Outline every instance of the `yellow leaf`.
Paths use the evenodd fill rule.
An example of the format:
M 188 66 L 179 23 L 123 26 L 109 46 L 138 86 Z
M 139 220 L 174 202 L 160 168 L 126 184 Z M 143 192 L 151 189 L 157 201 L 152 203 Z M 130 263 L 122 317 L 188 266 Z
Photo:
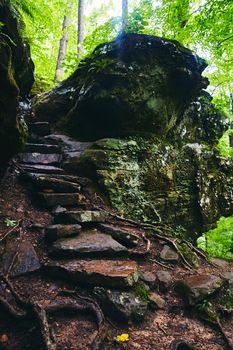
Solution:
M 129 340 L 129 335 L 127 334 L 120 334 L 122 335 L 118 335 L 116 338 L 117 341 L 121 342 L 125 342 Z

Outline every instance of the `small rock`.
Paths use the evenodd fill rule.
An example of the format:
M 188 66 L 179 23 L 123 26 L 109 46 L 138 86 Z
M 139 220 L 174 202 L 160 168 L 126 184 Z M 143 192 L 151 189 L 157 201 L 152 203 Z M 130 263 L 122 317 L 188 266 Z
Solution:
M 67 209 L 66 208 L 59 205 L 52 210 L 52 214 L 57 214 L 66 212 Z
M 132 291 L 122 291 L 105 289 L 101 287 L 94 287 L 94 293 L 99 303 L 105 314 L 109 317 L 114 319 L 119 322 L 127 323 L 130 319 L 135 322 L 140 322 L 142 321 L 147 310 L 147 302 L 143 300 Z
M 46 227 L 45 230 L 45 237 L 48 242 L 52 242 L 57 240 L 58 239 L 63 237 L 67 237 L 79 234 L 81 230 L 81 226 L 78 224 L 74 224 L 72 225 L 51 225 Z
M 151 289 L 153 289 L 155 286 L 156 278 L 157 278 L 155 274 L 149 271 L 140 271 L 140 272 L 139 276 L 141 280 L 147 284 L 150 288 Z
M 162 250 L 160 254 L 160 258 L 165 261 L 171 263 L 177 263 L 179 259 L 179 256 L 177 252 L 172 249 L 167 245 L 164 245 Z
M 105 232 L 105 233 L 109 234 L 115 239 L 121 243 L 127 245 L 128 247 L 132 247 L 137 245 L 139 243 L 139 239 L 138 236 L 124 228 L 111 225 L 103 224 L 99 224 L 99 228 Z
M 157 277 L 159 290 L 162 292 L 164 292 L 168 290 L 172 282 L 172 275 L 167 271 L 166 271 L 160 270 L 162 271 L 158 271 L 156 274 Z
M 10 268 L 9 275 L 12 276 L 17 276 L 25 274 L 30 272 L 37 271 L 41 266 L 38 257 L 32 244 L 28 241 L 22 241 L 19 243 L 15 240 L 8 239 L 6 243 L 5 249 L 3 254 L 1 258 L 1 263 L 3 267 L 4 272 L 8 272 L 9 268 Z M 10 266 L 15 256 L 15 261 L 11 269 Z
M 213 264 L 218 266 L 219 267 L 224 267 L 228 265 L 229 263 L 230 262 L 224 259 L 216 258 L 212 258 L 211 261 Z
M 200 301 L 205 299 L 207 297 L 212 294 L 219 289 L 223 285 L 223 281 L 220 277 L 213 275 L 194 275 L 196 276 L 191 276 L 187 277 L 182 280 L 177 282 L 177 288 L 176 288 L 179 293 L 189 305 L 194 305 Z
M 233 272 L 229 271 L 222 273 L 221 276 L 223 279 L 229 281 L 233 281 Z
M 164 309 L 166 303 L 165 301 L 159 294 L 155 293 L 151 293 L 149 296 L 149 306 L 154 310 L 160 309 Z
M 85 211 L 81 210 L 77 210 L 75 211 L 67 211 L 63 213 L 60 213 L 55 216 L 55 223 L 94 223 L 105 222 L 108 217 L 108 215 L 106 212 L 102 211 L 92 210 L 94 211 L 88 210 Z

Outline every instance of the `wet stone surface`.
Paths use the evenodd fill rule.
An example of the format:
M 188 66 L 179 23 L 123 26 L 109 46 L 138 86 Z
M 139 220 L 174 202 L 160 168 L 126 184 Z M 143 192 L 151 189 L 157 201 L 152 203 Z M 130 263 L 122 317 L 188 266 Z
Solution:
M 143 319 L 147 310 L 147 302 L 143 300 L 137 295 L 132 291 L 126 292 L 128 291 L 119 291 L 115 290 L 105 289 L 101 287 L 94 287 L 94 293 L 105 314 L 119 322 L 127 323 L 128 321 L 141 322 Z
M 51 262 L 44 265 L 44 269 L 46 272 L 54 277 L 70 279 L 75 283 L 83 283 L 98 286 L 102 286 L 112 288 L 128 288 L 133 286 L 138 280 L 138 272 L 137 263 L 133 261 L 121 260 L 92 260 L 94 259 L 88 261 L 84 260 L 76 260 L 65 262 Z
M 72 238 L 61 239 L 53 243 L 51 253 L 57 256 L 64 256 L 69 257 L 67 256 L 84 255 L 94 255 L 103 256 L 101 255 L 115 256 L 123 253 L 123 254 L 127 253 L 127 248 L 122 245 L 116 241 L 110 236 L 99 232 L 96 230 L 85 231 L 81 232 L 81 234 L 76 237 Z
M 165 245 L 162 250 L 160 254 L 160 258 L 165 261 L 168 262 L 173 263 L 177 263 L 179 258 L 179 257 L 178 253 L 169 247 L 170 246 Z

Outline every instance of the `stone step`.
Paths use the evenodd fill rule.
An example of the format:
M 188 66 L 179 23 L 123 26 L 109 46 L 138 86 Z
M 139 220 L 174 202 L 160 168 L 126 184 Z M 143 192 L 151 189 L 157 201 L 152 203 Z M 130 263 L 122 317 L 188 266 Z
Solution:
M 76 184 L 85 185 L 90 183 L 90 180 L 86 178 L 81 178 L 77 176 L 68 175 L 64 174 L 45 174 L 41 173 L 25 172 L 26 173 L 22 173 L 21 176 L 28 180 L 35 181 L 36 181 L 37 178 L 41 177 L 45 177 L 48 179 L 52 178 L 55 179 L 62 180 L 74 183 Z
M 127 246 L 128 247 L 132 247 L 136 246 L 139 242 L 140 241 L 140 237 L 135 234 L 124 228 L 113 225 L 105 224 L 99 224 L 99 228 L 104 232 L 111 235 L 114 239 Z
M 18 156 L 19 162 L 21 163 L 32 164 L 51 165 L 57 165 L 61 163 L 62 159 L 62 155 L 60 154 L 50 154 L 32 153 L 20 153 Z
M 78 206 L 79 204 L 83 204 L 85 201 L 85 197 L 80 193 L 44 193 L 40 192 L 39 195 L 40 200 L 42 205 L 44 205 L 48 207 L 67 206 Z
M 35 153 L 52 154 L 57 154 L 61 153 L 61 149 L 59 146 L 51 144 L 47 144 L 31 143 L 26 143 L 24 151 L 26 152 L 24 153 Z
M 36 174 L 37 173 L 41 175 L 42 174 L 50 174 L 54 175 L 63 174 L 64 172 L 65 171 L 61 168 L 53 166 L 47 165 L 30 164 L 25 165 L 21 165 L 22 172 L 22 176 L 25 176 L 26 178 L 26 173 L 32 173 Z
M 65 212 L 57 214 L 54 219 L 55 223 L 98 223 L 105 222 L 108 217 L 107 213 L 103 211 L 93 210 L 70 210 Z
M 88 284 L 96 286 L 103 286 L 113 288 L 128 288 L 133 286 L 138 280 L 138 273 L 137 264 L 135 261 L 121 260 L 92 260 L 88 261 L 82 260 L 73 260 L 66 262 L 51 262 L 44 265 L 44 268 L 46 272 L 54 277 L 69 279 L 76 283 L 81 283 Z
M 47 122 L 33 122 L 35 123 L 30 123 L 28 127 L 29 131 L 29 133 L 32 133 L 39 136 L 46 136 L 51 134 L 50 124 Z
M 93 256 L 93 255 L 101 257 L 106 256 L 110 256 L 112 257 L 121 255 L 127 253 L 127 248 L 122 245 L 116 241 L 109 235 L 104 234 L 96 230 L 84 230 L 77 237 L 62 239 L 60 239 L 54 242 L 51 248 L 51 252 L 53 256 L 63 257 L 84 256 Z
M 77 224 L 72 224 L 74 225 L 50 225 L 46 227 L 45 228 L 45 238 L 47 242 L 53 242 L 61 238 L 73 236 L 79 234 L 81 230 L 81 226 Z
M 79 185 L 76 183 L 68 181 L 66 181 L 62 179 L 57 179 L 53 177 L 43 176 L 38 176 L 40 177 L 35 177 L 33 181 L 36 186 L 41 189 L 50 189 L 56 191 L 54 192 L 68 193 L 72 193 L 79 192 L 81 189 L 80 185 Z

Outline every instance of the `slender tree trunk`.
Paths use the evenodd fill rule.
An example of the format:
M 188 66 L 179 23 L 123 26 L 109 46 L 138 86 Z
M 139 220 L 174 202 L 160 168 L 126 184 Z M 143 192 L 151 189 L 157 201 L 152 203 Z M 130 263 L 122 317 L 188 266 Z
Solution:
M 84 0 L 79 0 L 78 9 L 78 33 L 77 50 L 77 56 L 79 57 L 81 54 L 83 50 L 84 31 Z
M 127 31 L 128 23 L 128 0 L 122 0 L 122 31 L 125 32 Z
M 62 37 L 60 40 L 60 42 L 58 56 L 56 68 L 54 81 L 56 82 L 60 81 L 64 73 L 63 67 L 62 67 L 65 57 L 67 50 L 68 37 L 68 33 L 67 28 L 69 24 L 69 19 L 65 14 L 63 21 L 62 31 L 63 33 Z

